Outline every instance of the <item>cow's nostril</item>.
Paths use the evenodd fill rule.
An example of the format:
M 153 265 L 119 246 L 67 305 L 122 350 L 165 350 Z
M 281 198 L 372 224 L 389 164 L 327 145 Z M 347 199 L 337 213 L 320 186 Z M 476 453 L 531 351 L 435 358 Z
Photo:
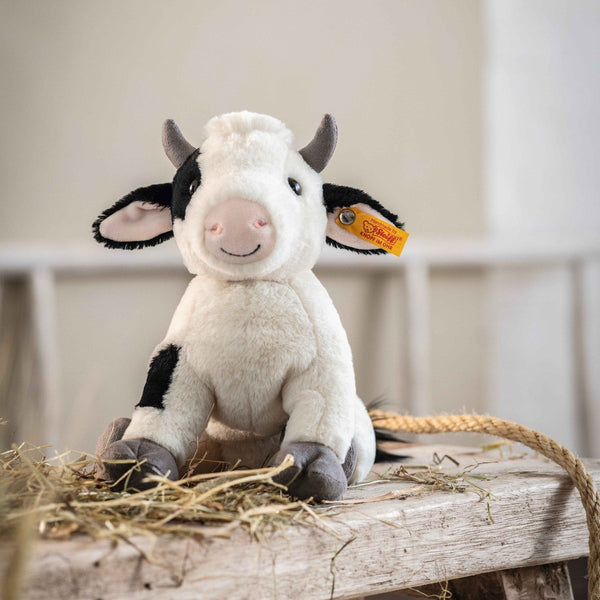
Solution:
M 253 222 L 254 227 L 258 229 L 263 227 L 268 224 L 267 223 L 266 221 L 261 219 L 258 219 Z
M 210 228 L 210 232 L 216 235 L 220 235 L 222 233 L 223 229 L 222 225 L 219 223 L 217 223 L 211 226 Z

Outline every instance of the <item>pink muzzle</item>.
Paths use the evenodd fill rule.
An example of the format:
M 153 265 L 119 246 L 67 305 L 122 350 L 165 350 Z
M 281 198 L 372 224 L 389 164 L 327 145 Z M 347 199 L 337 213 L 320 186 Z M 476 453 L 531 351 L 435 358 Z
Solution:
M 264 258 L 269 255 L 275 246 L 276 234 L 267 209 L 256 202 L 239 198 L 231 198 L 219 204 L 209 211 L 205 221 L 205 232 L 204 239 L 207 250 L 215 257 L 225 262 L 237 264 L 255 262 Z

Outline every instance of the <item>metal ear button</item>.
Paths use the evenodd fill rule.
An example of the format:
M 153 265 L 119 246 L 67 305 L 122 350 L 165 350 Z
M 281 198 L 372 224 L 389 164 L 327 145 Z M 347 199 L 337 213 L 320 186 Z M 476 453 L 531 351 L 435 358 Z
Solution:
M 344 209 L 340 211 L 338 217 L 340 222 L 344 225 L 350 225 L 355 222 L 356 217 L 355 213 L 350 209 Z

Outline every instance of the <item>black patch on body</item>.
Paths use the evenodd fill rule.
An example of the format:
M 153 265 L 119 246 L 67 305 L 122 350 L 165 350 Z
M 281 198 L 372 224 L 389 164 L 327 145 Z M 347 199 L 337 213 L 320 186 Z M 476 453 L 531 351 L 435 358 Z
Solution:
M 178 362 L 181 347 L 171 344 L 158 352 L 151 361 L 142 395 L 137 407 L 152 407 L 160 409 L 164 409 L 163 399 L 171 384 L 174 370 Z
M 148 202 L 167 209 L 171 206 L 172 188 L 172 183 L 162 183 L 139 188 L 131 192 L 119 200 L 111 207 L 103 212 L 92 225 L 93 234 L 96 241 L 110 248 L 118 248 L 131 250 L 138 249 L 159 244 L 173 237 L 173 231 L 166 232 L 148 240 L 138 241 L 117 241 L 104 237 L 100 232 L 100 225 L 105 219 L 135 201 Z
M 190 187 L 194 181 L 198 182 L 196 187 L 199 187 L 201 182 L 201 174 L 197 159 L 199 155 L 199 150 L 196 151 L 190 155 L 176 173 L 173 182 L 171 211 L 172 215 L 172 219 L 184 219 L 187 207 L 193 194 L 190 191 Z
M 404 229 L 404 223 L 400 222 L 398 216 L 385 208 L 376 200 L 360 189 L 332 184 L 327 183 L 323 185 L 323 193 L 324 203 L 328 213 L 332 213 L 337 209 L 348 207 L 354 204 L 362 203 L 367 205 L 378 211 L 383 216 L 400 229 Z M 363 254 L 384 254 L 388 253 L 384 249 L 376 248 L 366 250 L 349 247 L 334 240 L 327 236 L 326 239 L 327 244 L 337 248 L 344 249 Z

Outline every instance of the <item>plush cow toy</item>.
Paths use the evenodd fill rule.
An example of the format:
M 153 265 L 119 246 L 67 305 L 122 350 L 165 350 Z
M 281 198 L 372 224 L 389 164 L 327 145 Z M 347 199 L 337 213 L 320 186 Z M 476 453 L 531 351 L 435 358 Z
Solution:
M 335 220 L 341 210 L 352 206 L 401 228 L 398 218 L 361 190 L 323 183 L 320 174 L 332 156 L 338 136 L 334 117 L 325 115 L 312 141 L 300 151 L 294 150 L 292 134 L 279 119 L 242 111 L 213 118 L 206 126 L 204 143 L 198 149 L 188 143 L 172 120 L 164 122 L 162 146 L 177 170 L 172 182 L 136 189 L 103 213 L 93 225 L 96 240 L 112 248 L 137 249 L 157 244 L 174 236 L 186 267 L 194 276 L 177 308 L 166 336 L 153 353 L 143 393 L 131 419 L 119 419 L 110 425 L 99 440 L 97 451 L 104 462 L 104 477 L 115 482 L 131 467 L 122 460 L 142 460 L 142 466 L 129 475 L 128 488 L 147 488 L 146 474 L 155 472 L 176 480 L 183 463 L 194 453 L 198 442 L 205 442 L 211 456 L 231 463 L 238 459 L 248 468 L 280 464 L 286 454 L 292 454 L 295 464 L 277 477 L 295 497 L 333 500 L 341 497 L 350 483 L 363 480 L 373 464 L 375 452 L 374 430 L 364 405 L 357 395 L 350 346 L 333 302 L 312 271 L 325 241 L 335 247 L 365 253 L 385 252 L 342 228 Z

